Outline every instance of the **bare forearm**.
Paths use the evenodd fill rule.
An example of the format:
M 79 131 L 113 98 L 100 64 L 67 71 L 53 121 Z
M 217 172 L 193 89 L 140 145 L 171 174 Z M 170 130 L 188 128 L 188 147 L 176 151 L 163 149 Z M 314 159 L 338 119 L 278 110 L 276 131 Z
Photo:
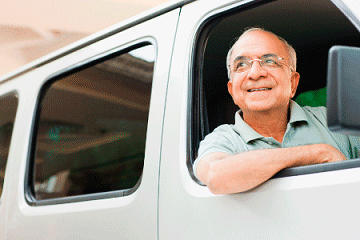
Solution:
M 270 178 L 279 171 L 285 168 L 299 166 L 308 165 L 332 161 L 336 161 L 346 159 L 341 153 L 335 156 L 329 155 L 328 151 L 338 151 L 328 144 L 318 144 L 288 148 L 272 149 L 265 149 L 246 152 L 231 156 L 227 155 L 219 159 L 204 159 L 203 166 L 199 166 L 200 173 L 199 176 L 213 193 L 220 194 L 234 193 L 246 191 L 257 186 Z

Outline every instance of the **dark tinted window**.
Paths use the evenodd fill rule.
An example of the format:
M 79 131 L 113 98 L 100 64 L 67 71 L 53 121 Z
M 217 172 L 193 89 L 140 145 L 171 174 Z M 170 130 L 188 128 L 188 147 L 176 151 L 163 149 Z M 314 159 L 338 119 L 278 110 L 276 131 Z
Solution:
M 12 135 L 15 118 L 17 108 L 18 104 L 18 98 L 14 95 L 9 95 L 4 97 L 0 97 L 0 198 L 1 198 L 4 181 L 6 166 L 9 153 L 10 143 Z
M 149 45 L 134 50 L 57 80 L 47 87 L 40 104 L 37 128 L 34 173 L 34 193 L 37 200 L 96 193 L 123 190 L 123 194 L 130 194 L 140 182 L 144 161 L 146 135 L 154 62 L 154 51 L 153 46 Z

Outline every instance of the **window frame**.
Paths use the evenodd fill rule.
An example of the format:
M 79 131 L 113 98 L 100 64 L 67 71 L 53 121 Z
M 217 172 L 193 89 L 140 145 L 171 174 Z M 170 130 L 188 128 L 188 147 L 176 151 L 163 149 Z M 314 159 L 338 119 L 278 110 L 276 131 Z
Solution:
M 36 101 L 35 116 L 32 123 L 31 142 L 28 160 L 27 162 L 24 188 L 25 192 L 25 201 L 31 206 L 42 206 L 87 201 L 120 197 L 131 195 L 138 189 L 141 183 L 142 175 L 133 188 L 128 189 L 79 195 L 73 196 L 69 196 L 58 198 L 45 199 L 39 200 L 35 198 L 34 185 L 35 162 L 37 135 L 41 110 L 41 104 L 48 90 L 52 84 L 61 79 L 94 66 L 97 64 L 102 63 L 113 58 L 145 46 L 150 46 L 154 47 L 155 57 L 153 75 L 154 77 L 156 71 L 158 46 L 156 40 L 152 37 L 145 37 L 126 43 L 102 53 L 89 58 L 71 66 L 58 71 L 48 76 L 41 87 Z M 146 160 L 144 156 L 144 163 Z M 146 154 L 146 148 L 145 150 L 145 156 Z
M 202 18 L 197 28 L 192 50 L 191 61 L 192 66 L 189 75 L 191 80 L 189 85 L 188 98 L 189 107 L 187 113 L 187 135 L 188 139 L 186 147 L 186 164 L 191 178 L 199 185 L 204 186 L 195 176 L 193 170 L 193 163 L 196 159 L 196 155 L 199 144 L 202 139 L 199 139 L 200 136 L 204 137 L 207 133 L 204 125 L 207 120 L 204 114 L 203 97 L 201 84 L 203 80 L 203 74 L 202 72 L 204 60 L 204 47 L 211 31 L 214 26 L 223 19 L 235 13 L 237 13 L 261 6 L 267 3 L 279 1 L 280 0 L 250 0 L 239 3 L 236 3 L 216 10 L 208 14 Z M 284 169 L 275 174 L 272 178 L 280 178 L 310 174 L 342 170 L 356 168 L 360 168 L 360 158 L 345 161 L 303 166 Z M 327 0 L 333 3 L 360 33 L 360 21 L 344 3 L 339 0 Z

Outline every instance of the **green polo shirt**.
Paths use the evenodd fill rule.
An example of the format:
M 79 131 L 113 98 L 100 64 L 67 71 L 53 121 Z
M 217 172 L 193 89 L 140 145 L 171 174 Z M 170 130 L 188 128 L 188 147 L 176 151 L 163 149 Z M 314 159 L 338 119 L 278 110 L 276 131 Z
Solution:
M 235 125 L 230 125 L 226 124 L 218 127 L 211 133 L 207 135 L 200 145 L 198 152 L 198 156 L 193 165 L 194 172 L 196 177 L 196 168 L 201 158 L 210 153 L 221 152 L 233 155 L 243 152 L 261 149 L 284 148 L 305 145 L 323 143 L 331 145 L 341 151 L 348 159 L 357 158 L 360 154 L 360 142 L 358 137 L 332 133 L 327 127 L 326 116 L 326 107 L 301 107 L 295 102 L 290 100 L 290 118 L 282 143 L 280 143 L 271 137 L 264 137 L 258 133 L 245 123 L 240 115 L 240 109 L 235 115 Z

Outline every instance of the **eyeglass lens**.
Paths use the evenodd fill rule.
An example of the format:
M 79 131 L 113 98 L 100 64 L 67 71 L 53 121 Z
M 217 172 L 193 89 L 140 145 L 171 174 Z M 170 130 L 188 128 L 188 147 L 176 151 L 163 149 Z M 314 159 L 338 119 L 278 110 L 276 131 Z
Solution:
M 273 69 L 278 68 L 281 66 L 281 62 L 282 58 L 279 57 L 274 55 L 270 55 L 272 56 L 263 56 L 259 59 L 255 59 L 251 60 L 250 58 L 246 57 L 242 57 L 238 59 L 234 62 L 234 71 L 237 72 L 243 72 L 251 68 L 254 61 L 259 61 L 261 67 L 265 69 Z

